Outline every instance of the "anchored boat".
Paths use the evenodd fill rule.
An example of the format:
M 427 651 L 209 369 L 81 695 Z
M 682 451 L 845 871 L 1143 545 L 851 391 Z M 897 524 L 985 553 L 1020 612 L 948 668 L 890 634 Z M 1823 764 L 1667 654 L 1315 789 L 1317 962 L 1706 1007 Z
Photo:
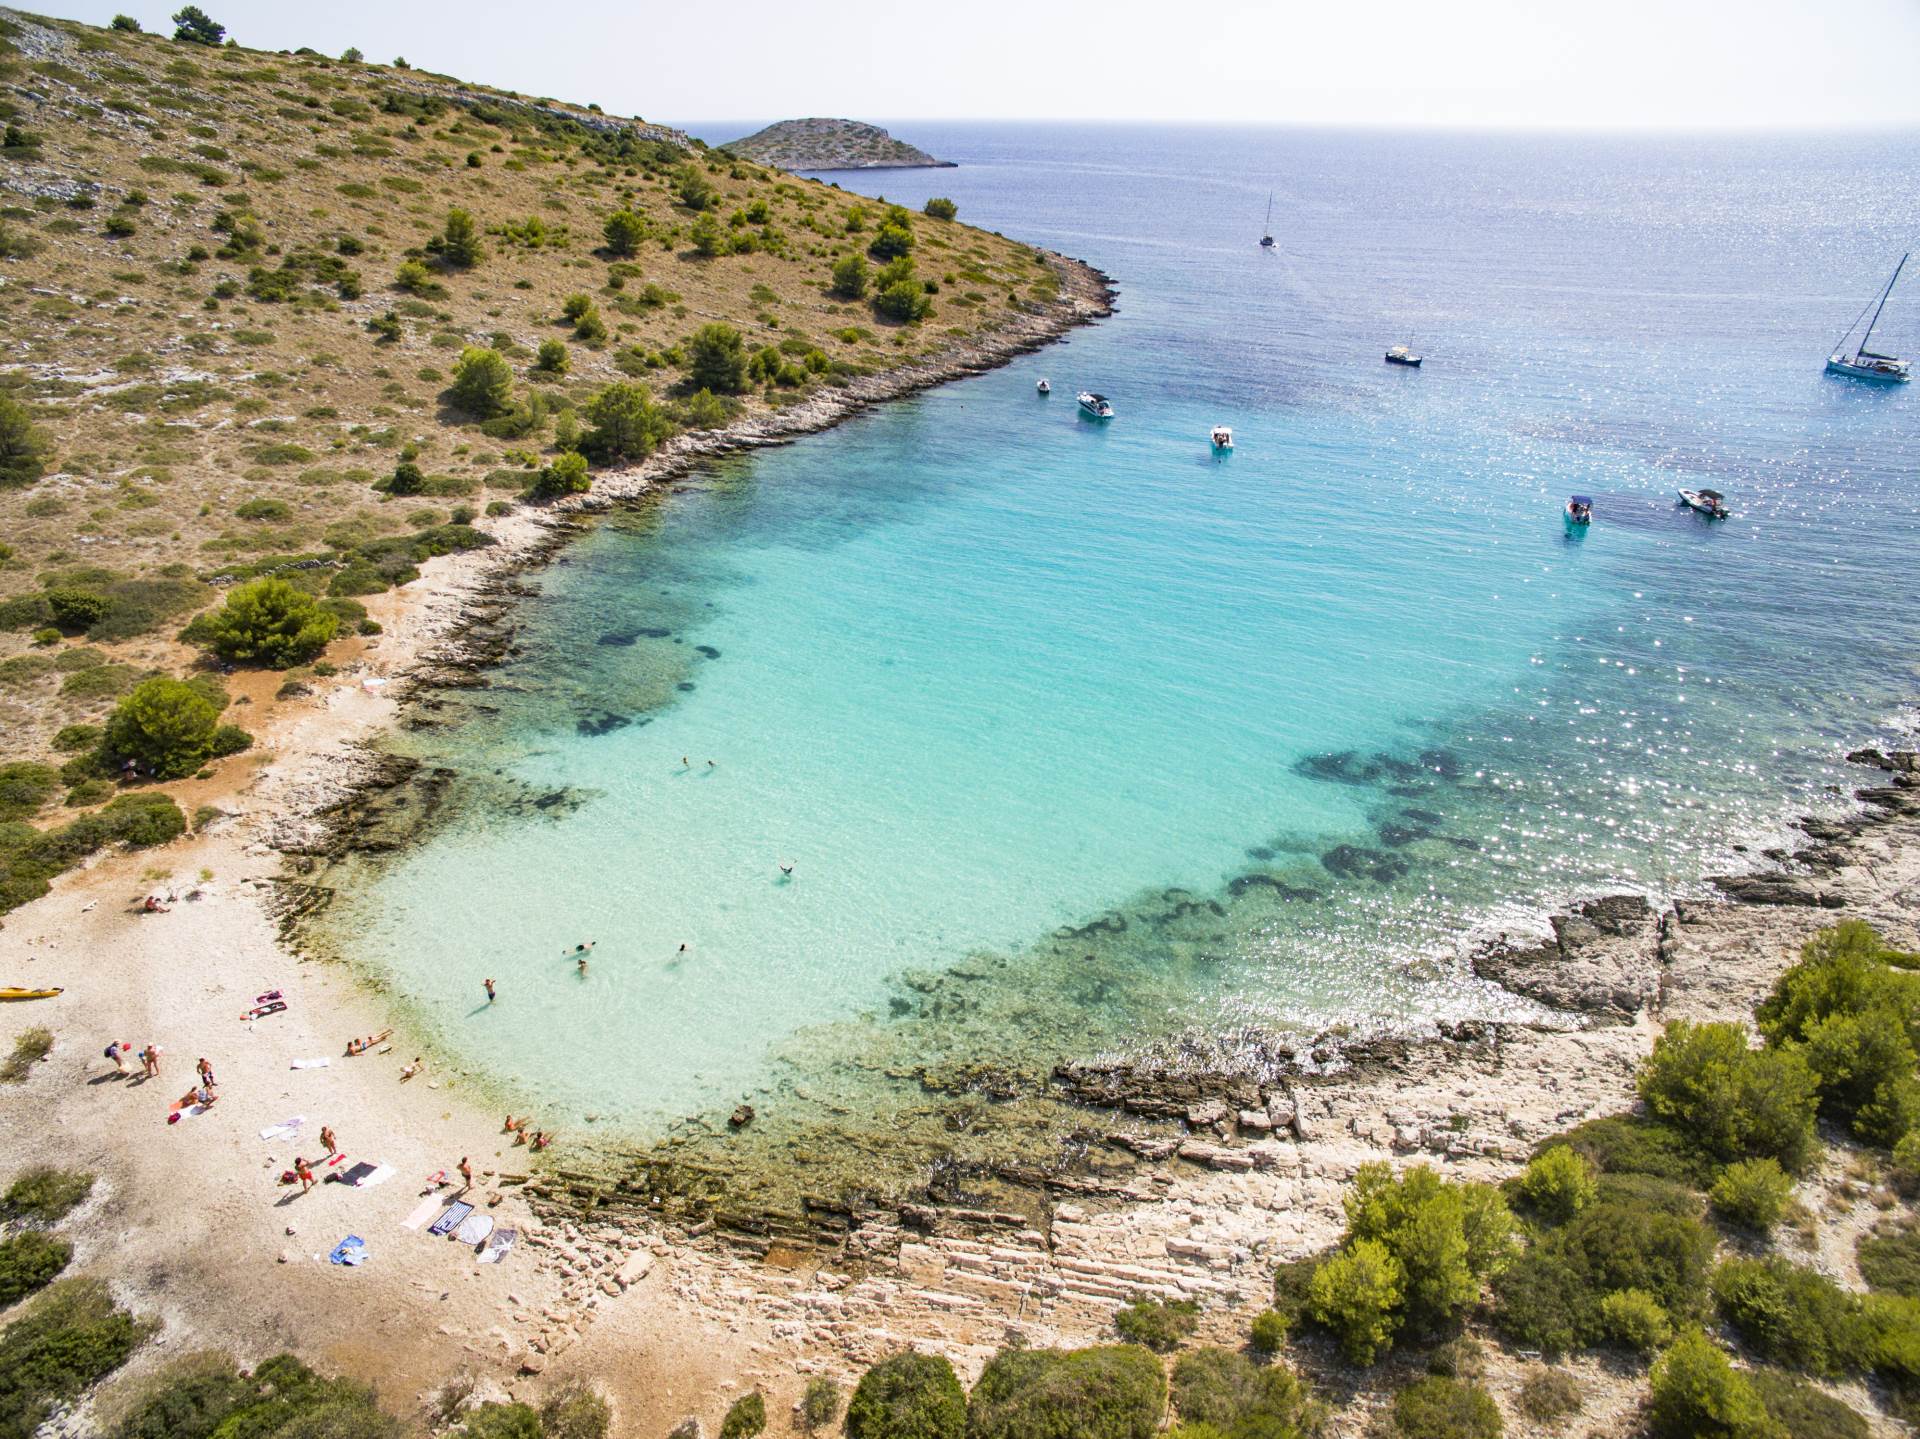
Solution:
M 1582 495 L 1573 495 L 1567 501 L 1563 510 L 1564 525 L 1569 534 L 1583 533 L 1592 523 L 1592 501 L 1590 497 Z
M 1078 394 L 1077 401 L 1082 411 L 1091 417 L 1104 420 L 1112 418 L 1116 412 L 1106 397 L 1094 392 L 1084 391 Z
M 1710 489 L 1693 490 L 1689 489 L 1679 489 L 1679 505 L 1693 510 L 1709 519 L 1724 520 L 1730 516 L 1724 504 L 1724 497 L 1720 492 Z
M 1038 380 L 1036 387 L 1037 393 L 1042 396 L 1050 395 L 1051 391 L 1050 381 L 1046 378 L 1042 378 Z
M 1211 430 L 1210 437 L 1213 448 L 1217 450 L 1231 450 L 1233 446 L 1233 437 L 1231 427 L 1224 425 L 1216 425 Z
M 1423 357 L 1413 352 L 1408 344 L 1398 344 L 1387 350 L 1384 357 L 1386 363 L 1411 367 L 1421 367 Z
M 1858 344 L 1849 355 L 1846 350 L 1847 342 L 1866 310 L 1862 311 L 1837 344 L 1826 364 L 1827 372 L 1859 379 L 1887 382 L 1905 382 L 1910 380 L 1911 362 L 1906 359 L 1872 351 L 1867 348 L 1874 329 L 1909 256 L 1904 253 L 1885 288 L 1874 301 L 1867 302 L 1873 313 Z

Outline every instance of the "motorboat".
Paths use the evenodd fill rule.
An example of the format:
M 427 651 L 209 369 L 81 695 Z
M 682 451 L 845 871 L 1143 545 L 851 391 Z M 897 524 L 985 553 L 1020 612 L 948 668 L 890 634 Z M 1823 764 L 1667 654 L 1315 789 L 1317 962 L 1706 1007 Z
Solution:
M 1036 387 L 1037 393 L 1042 396 L 1050 395 L 1051 391 L 1050 379 L 1042 378 L 1038 380 Z
M 1217 450 L 1229 450 L 1233 448 L 1233 437 L 1231 428 L 1226 425 L 1215 425 L 1210 432 L 1211 445 Z
M 1106 397 L 1095 392 L 1083 391 L 1078 394 L 1077 402 L 1081 410 L 1091 417 L 1099 419 L 1111 419 L 1116 412 Z
M 1692 490 L 1683 488 L 1678 491 L 1680 505 L 1690 509 L 1710 519 L 1725 519 L 1730 516 L 1724 504 L 1724 497 L 1720 492 L 1710 489 Z
M 1907 359 L 1872 351 L 1868 347 L 1874 329 L 1909 256 L 1904 253 L 1886 286 L 1876 299 L 1868 302 L 1872 315 L 1859 342 L 1849 355 L 1847 345 L 1854 328 L 1867 313 L 1864 309 L 1839 341 L 1826 363 L 1827 372 L 1864 380 L 1900 383 L 1911 380 L 1911 362 Z
M 1423 357 L 1413 352 L 1408 344 L 1399 344 L 1387 349 L 1384 358 L 1386 363 L 1410 367 L 1420 367 Z
M 1582 532 L 1592 524 L 1592 501 L 1590 497 L 1576 494 L 1568 499 L 1563 510 L 1563 517 L 1565 526 L 1569 534 Z

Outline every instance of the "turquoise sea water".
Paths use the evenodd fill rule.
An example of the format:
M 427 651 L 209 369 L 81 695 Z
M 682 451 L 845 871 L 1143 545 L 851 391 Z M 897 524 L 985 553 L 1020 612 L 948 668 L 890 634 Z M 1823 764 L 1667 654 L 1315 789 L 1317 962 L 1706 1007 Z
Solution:
M 358 864 L 330 921 L 345 950 L 384 979 L 449 1053 L 533 1097 L 546 1117 L 653 1139 L 753 1099 L 765 1133 L 876 1128 L 926 1095 L 918 1072 L 1164 1049 L 1252 1062 L 1269 1035 L 1529 1011 L 1462 973 L 1456 945 L 1472 924 L 1531 915 L 1582 891 L 1682 886 L 1780 837 L 1785 819 L 1836 800 L 1846 746 L 1903 724 L 1920 616 L 1908 598 L 1920 515 L 1920 395 L 1825 378 L 1825 348 L 1906 246 L 1920 202 L 1920 139 L 1661 141 L 917 125 L 912 136 L 962 169 L 833 177 L 909 203 L 951 194 L 965 219 L 1086 258 L 1115 275 L 1121 313 L 1063 345 L 783 449 L 717 467 L 576 543 L 523 608 L 518 648 L 461 722 L 406 743 L 459 775 L 445 821 L 414 851 Z M 1679 485 L 1722 489 L 1736 517 L 1713 526 L 1673 506 Z M 1920 350 L 1920 299 L 1888 307 L 1887 348 Z M 1568 540 L 1559 505 L 1574 490 L 1596 498 L 1592 533 Z M 1113 397 L 1119 418 L 1100 426 L 1075 413 L 1082 385 Z M 1429 356 L 1417 373 L 1380 363 L 1400 339 Z M 1278 252 L 1255 247 L 1271 183 Z M 1212 423 L 1235 427 L 1233 455 L 1209 453 Z M 570 800 L 542 811 L 508 798 L 560 791 Z M 585 978 L 562 951 L 597 940 Z

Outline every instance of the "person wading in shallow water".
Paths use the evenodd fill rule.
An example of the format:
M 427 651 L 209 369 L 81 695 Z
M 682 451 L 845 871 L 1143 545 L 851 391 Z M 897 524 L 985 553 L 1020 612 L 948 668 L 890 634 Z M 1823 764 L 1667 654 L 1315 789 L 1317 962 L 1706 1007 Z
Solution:
M 483 982 L 487 998 L 489 1004 L 493 1003 L 496 997 L 496 987 L 494 979 L 490 978 L 486 978 Z

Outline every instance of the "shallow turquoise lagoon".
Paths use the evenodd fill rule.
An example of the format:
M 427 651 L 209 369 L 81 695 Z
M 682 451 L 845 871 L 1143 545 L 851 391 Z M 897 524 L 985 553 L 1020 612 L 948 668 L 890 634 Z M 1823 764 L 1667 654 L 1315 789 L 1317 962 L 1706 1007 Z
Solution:
M 1458 945 L 1471 926 L 1523 920 L 1579 892 L 1684 886 L 1779 839 L 1791 815 L 1839 803 L 1848 745 L 1901 730 L 1911 689 L 1920 398 L 1824 378 L 1824 348 L 1899 244 L 1882 217 L 1916 213 L 1920 167 L 1907 140 L 1725 143 L 1476 140 L 1263 132 L 957 128 L 923 137 L 960 171 L 839 179 L 910 201 L 949 192 L 969 219 L 1088 258 L 1116 275 L 1121 314 L 1067 344 L 783 449 L 711 469 L 576 543 L 523 608 L 518 654 L 461 722 L 405 743 L 460 774 L 446 820 L 413 852 L 358 866 L 330 923 L 347 951 L 382 977 L 451 1054 L 536 1098 L 544 1114 L 650 1137 L 749 1097 L 766 1112 L 846 1113 L 898 1099 L 877 1077 L 913 1057 L 1027 1064 L 1166 1046 L 1214 1059 L 1256 1036 L 1531 1011 L 1462 972 Z M 1716 527 L 1673 507 L 1679 485 L 1725 490 L 1736 518 Z M 976 981 L 963 1015 L 928 1012 L 929 975 L 958 970 Z M 1593 532 L 1569 540 L 1558 512 L 1570 491 L 1596 497 Z M 1071 393 L 1086 384 L 1115 399 L 1114 422 L 1082 420 Z M 1408 337 L 1430 357 L 1419 373 L 1382 366 L 1384 346 Z M 1920 349 L 1920 306 L 1895 304 L 1888 339 Z M 1282 252 L 1254 248 L 1270 175 Z M 1207 446 L 1213 422 L 1235 427 L 1231 457 Z M 597 940 L 584 978 L 563 952 Z

